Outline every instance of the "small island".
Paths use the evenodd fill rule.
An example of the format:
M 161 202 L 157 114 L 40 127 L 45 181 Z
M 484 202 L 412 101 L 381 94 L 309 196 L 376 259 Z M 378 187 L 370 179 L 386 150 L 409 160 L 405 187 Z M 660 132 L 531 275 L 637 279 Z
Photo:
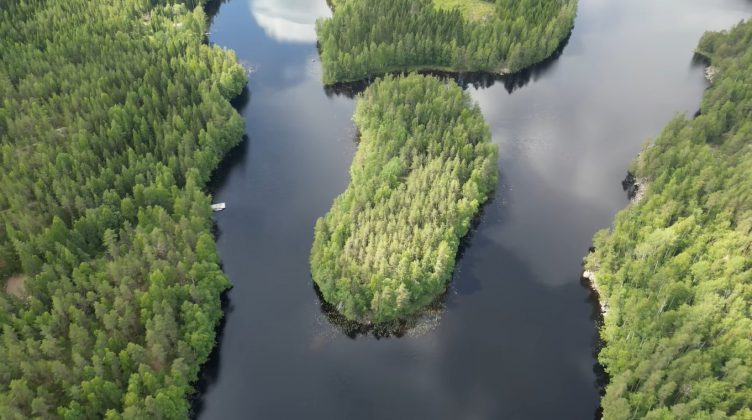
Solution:
M 490 142 L 490 132 L 478 107 L 458 85 L 432 77 L 413 74 L 405 77 L 388 76 L 375 82 L 358 97 L 354 120 L 360 131 L 360 142 L 351 169 L 351 183 L 344 193 L 337 198 L 328 214 L 317 221 L 311 256 L 312 275 L 324 298 L 347 318 L 366 324 L 381 324 L 410 317 L 440 297 L 445 291 L 452 274 L 460 241 L 468 232 L 473 218 L 497 182 L 497 147 Z
M 323 68 L 323 79 L 326 84 L 357 81 L 392 72 L 427 70 L 457 72 L 485 72 L 497 74 L 514 73 L 548 58 L 567 37 L 573 27 L 577 4 L 577 0 L 499 0 L 492 2 L 481 0 L 392 0 L 375 1 L 354 0 L 329 1 L 335 11 L 331 18 L 317 21 L 317 29 Z

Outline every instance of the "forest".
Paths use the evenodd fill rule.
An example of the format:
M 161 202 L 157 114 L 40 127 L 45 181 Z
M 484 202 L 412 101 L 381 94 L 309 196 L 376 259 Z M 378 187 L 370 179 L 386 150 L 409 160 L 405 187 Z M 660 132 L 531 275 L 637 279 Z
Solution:
M 598 357 L 611 378 L 602 401 L 604 419 L 662 418 L 752 418 L 752 316 L 750 312 L 752 301 L 752 142 L 752 20 L 724 32 L 704 34 L 696 51 L 708 60 L 716 71 L 713 81 L 704 96 L 699 114 L 692 120 L 680 115 L 669 123 L 654 143 L 646 147 L 634 162 L 631 171 L 646 183 L 643 198 L 618 214 L 611 229 L 598 232 L 594 238 L 594 252 L 586 257 L 586 269 L 593 271 L 601 302 L 608 307 L 600 333 L 605 345 Z
M 313 278 L 324 298 L 347 318 L 363 323 L 381 324 L 412 316 L 443 294 L 453 272 L 457 250 L 481 204 L 486 201 L 497 180 L 497 148 L 490 141 L 490 131 L 477 105 L 473 103 L 469 95 L 453 82 L 413 74 L 406 77 L 387 76 L 371 85 L 357 98 L 354 119 L 360 134 L 358 148 L 350 170 L 351 182 L 346 191 L 336 198 L 328 214 L 317 221 L 310 261 Z
M 457 7 L 461 2 L 449 0 L 389 0 L 377 1 L 355 0 L 336 0 L 333 17 L 316 22 L 323 70 L 323 82 L 329 84 L 361 80 L 392 72 L 420 70 L 433 70 L 459 72 L 480 71 L 498 74 L 513 73 L 543 60 L 552 54 L 566 38 L 573 27 L 577 4 L 576 0 L 497 0 L 489 3 L 484 0 L 476 0 L 471 3 L 487 7 Z M 479 15 L 478 10 L 488 10 Z
M 188 400 L 200 367 L 215 344 L 215 326 L 222 315 L 220 294 L 230 286 L 220 267 L 212 233 L 210 198 L 202 189 L 224 154 L 241 140 L 245 124 L 228 101 L 242 91 L 247 76 L 232 52 L 205 44 L 206 19 L 201 0 L 169 1 L 7 0 L 0 11 L 0 284 L 6 293 L 0 292 L 0 419 L 43 418 L 187 418 L 190 409 Z

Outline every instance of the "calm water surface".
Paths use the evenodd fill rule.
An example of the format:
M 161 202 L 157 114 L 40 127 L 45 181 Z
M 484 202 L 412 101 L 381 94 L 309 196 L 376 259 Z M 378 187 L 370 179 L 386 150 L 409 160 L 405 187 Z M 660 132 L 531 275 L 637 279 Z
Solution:
M 210 42 L 235 50 L 244 63 L 254 68 L 247 94 L 237 102 L 247 122 L 247 139 L 230 155 L 215 177 L 213 189 L 216 200 L 227 202 L 228 209 L 216 215 L 220 256 L 234 287 L 228 294 L 227 313 L 216 354 L 203 373 L 203 392 L 196 403 L 196 417 L 204 419 L 593 419 L 599 399 L 594 351 L 596 328 L 588 291 L 580 283 L 581 261 L 596 230 L 606 226 L 627 201 L 619 183 L 644 141 L 652 137 L 677 113 L 694 113 L 706 86 L 700 65 L 692 62 L 692 51 L 704 30 L 725 28 L 752 13 L 752 3 L 744 0 L 581 0 L 576 26 L 561 56 L 510 91 L 513 83 L 500 81 L 486 87 L 467 87 L 480 104 L 500 149 L 500 181 L 494 198 L 488 205 L 459 262 L 439 326 L 425 333 L 396 338 L 348 337 L 324 316 L 310 278 L 308 260 L 315 220 L 327 211 L 334 197 L 346 188 L 350 163 L 354 152 L 353 99 L 324 91 L 315 43 L 314 20 L 329 13 L 324 0 L 229 0 L 220 5 L 211 28 Z

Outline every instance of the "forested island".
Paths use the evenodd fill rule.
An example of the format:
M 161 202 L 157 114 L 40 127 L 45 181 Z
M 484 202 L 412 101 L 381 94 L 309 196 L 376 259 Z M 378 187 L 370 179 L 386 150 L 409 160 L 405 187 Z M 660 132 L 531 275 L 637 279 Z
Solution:
M 443 294 L 452 274 L 460 241 L 468 232 L 472 219 L 495 185 L 497 177 L 497 149 L 490 141 L 490 132 L 477 106 L 465 92 L 453 82 L 413 74 L 406 77 L 387 76 L 371 85 L 357 99 L 354 120 L 360 132 L 360 141 L 351 168 L 351 182 L 346 191 L 335 200 L 329 213 L 317 221 L 311 256 L 312 275 L 324 298 L 347 318 L 363 323 L 384 323 L 412 316 Z
M 215 345 L 215 327 L 222 314 L 219 294 L 230 285 L 220 269 L 211 229 L 210 198 L 201 190 L 225 152 L 241 140 L 245 124 L 228 101 L 245 86 L 246 74 L 231 52 L 205 45 L 206 19 L 200 0 L 166 1 L 10 0 L 0 7 L 0 286 L 5 286 L 0 295 L 0 417 L 6 419 L 35 418 L 185 418 L 189 411 L 188 398 L 200 367 Z
M 601 333 L 605 346 L 598 357 L 611 378 L 602 402 L 604 419 L 664 418 L 752 418 L 752 320 L 749 313 L 752 300 L 752 120 L 752 21 L 747 21 L 727 32 L 707 33 L 700 42 L 697 52 L 713 64 L 713 83 L 705 94 L 699 115 L 690 120 L 679 116 L 671 122 L 653 144 L 645 148 L 633 165 L 632 172 L 643 181 L 644 194 L 641 200 L 619 213 L 611 230 L 599 232 L 594 239 L 595 251 L 586 257 L 586 263 L 606 311 Z
M 543 60 L 551 55 L 568 35 L 573 27 L 577 4 L 577 0 L 498 0 L 491 2 L 484 0 L 386 0 L 378 1 L 356 0 L 335 0 L 333 17 L 316 22 L 325 84 L 362 80 L 387 73 L 417 70 L 434 70 L 456 72 L 482 71 L 497 74 L 513 73 Z

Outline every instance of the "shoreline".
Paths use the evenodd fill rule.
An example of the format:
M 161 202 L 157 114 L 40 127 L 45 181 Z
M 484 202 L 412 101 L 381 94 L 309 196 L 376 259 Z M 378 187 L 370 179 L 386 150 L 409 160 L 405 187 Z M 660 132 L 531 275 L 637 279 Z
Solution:
M 528 83 L 532 77 L 547 70 L 562 54 L 569 42 L 574 29 L 573 25 L 567 35 L 563 37 L 555 49 L 546 57 L 536 62 L 531 63 L 515 71 L 511 71 L 505 67 L 495 71 L 477 69 L 473 70 L 459 70 L 449 67 L 426 65 L 419 65 L 395 68 L 387 71 L 371 75 L 365 78 L 359 78 L 348 80 L 342 80 L 330 83 L 323 82 L 325 90 L 333 93 L 361 91 L 376 79 L 391 75 L 407 75 L 413 72 L 424 75 L 430 75 L 442 78 L 452 78 L 465 89 L 469 84 L 476 84 L 482 87 L 489 87 L 498 81 L 503 83 L 509 92 Z M 317 41 L 317 48 L 319 55 L 319 60 L 321 63 L 321 47 Z
M 590 286 L 588 287 L 594 295 L 594 297 L 600 309 L 600 315 L 604 320 L 609 311 L 609 306 L 602 294 L 599 286 L 597 282 L 596 273 L 595 271 L 587 269 L 583 269 L 583 271 L 581 274 L 581 279 L 586 281 L 585 282 Z
M 390 75 L 407 75 L 414 72 L 424 75 L 442 76 L 453 78 L 463 89 L 467 86 L 461 82 L 465 76 L 474 77 L 481 79 L 492 79 L 491 83 L 487 83 L 483 87 L 489 87 L 496 81 L 502 81 L 507 85 L 506 78 L 510 78 L 513 83 L 517 77 L 521 76 L 526 80 L 521 84 L 514 84 L 511 89 L 508 85 L 507 90 L 511 93 L 514 88 L 524 86 L 533 74 L 537 74 L 536 70 L 545 69 L 561 56 L 574 31 L 576 22 L 576 13 L 565 36 L 560 39 L 556 47 L 547 55 L 541 59 L 527 64 L 513 71 L 502 62 L 497 71 L 480 69 L 459 70 L 455 68 L 429 65 L 411 65 L 393 68 L 367 77 L 336 81 L 329 83 L 322 81 L 326 91 L 351 91 L 361 85 L 369 85 L 373 80 Z M 335 0 L 325 0 L 333 15 L 336 11 Z M 324 65 L 321 59 L 321 45 L 318 41 L 318 31 L 316 46 L 322 66 L 322 71 Z M 577 1 L 575 12 L 579 6 Z
M 647 189 L 648 182 L 647 178 L 638 178 L 631 172 L 627 172 L 627 176 L 625 178 L 622 182 L 622 189 L 626 192 L 631 204 L 638 204 L 644 197 L 645 193 Z
M 321 312 L 327 319 L 331 326 L 335 328 L 350 338 L 355 338 L 360 335 L 365 336 L 371 334 L 378 339 L 382 338 L 412 336 L 420 335 L 423 329 L 430 330 L 434 326 L 436 320 L 440 320 L 444 314 L 446 301 L 450 291 L 449 287 L 431 303 L 425 307 L 419 312 L 409 317 L 396 319 L 388 322 L 378 323 L 369 321 L 365 322 L 350 319 L 340 312 L 336 306 L 326 301 L 317 284 L 312 280 L 312 286 L 319 301 L 319 307 Z
M 624 191 L 625 191 L 630 202 L 627 207 L 638 204 L 644 198 L 648 183 L 647 178 L 638 178 L 629 170 L 625 178 L 621 183 Z M 583 270 L 581 273 L 581 279 L 593 293 L 599 308 L 601 316 L 604 320 L 609 311 L 609 306 L 602 293 L 597 281 L 597 269 L 590 269 L 586 267 L 586 262 L 583 261 Z M 594 253 L 595 248 L 591 247 L 587 255 Z

